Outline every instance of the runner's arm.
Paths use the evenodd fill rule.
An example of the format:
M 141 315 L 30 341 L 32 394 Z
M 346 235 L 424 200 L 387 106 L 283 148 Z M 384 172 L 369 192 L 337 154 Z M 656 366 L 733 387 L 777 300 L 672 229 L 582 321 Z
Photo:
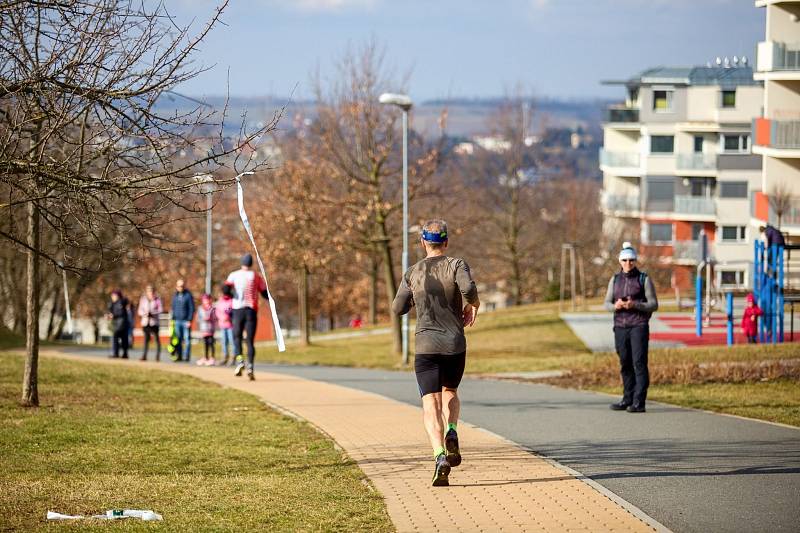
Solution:
M 403 315 L 409 312 L 414 305 L 413 294 L 407 282 L 405 274 L 401 280 L 400 286 L 398 287 L 398 291 L 392 303 L 392 312 L 398 315 Z
M 466 262 L 460 259 L 456 265 L 455 280 L 465 301 L 477 309 L 481 305 L 478 296 L 478 291 L 475 283 L 471 276 L 470 268 Z

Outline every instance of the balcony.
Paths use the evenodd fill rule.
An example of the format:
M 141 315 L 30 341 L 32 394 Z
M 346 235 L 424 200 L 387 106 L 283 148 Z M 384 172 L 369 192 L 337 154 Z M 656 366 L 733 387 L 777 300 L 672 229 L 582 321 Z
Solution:
M 640 154 L 636 152 L 617 152 L 601 149 L 599 154 L 600 164 L 602 166 L 617 168 L 624 168 L 640 170 Z
M 640 197 L 637 195 L 620 195 L 610 194 L 603 192 L 602 199 L 602 206 L 607 212 L 611 212 L 619 216 L 638 216 L 641 210 Z
M 765 153 L 768 155 L 780 157 L 781 154 L 772 153 L 772 150 L 785 150 L 800 151 L 800 120 L 777 120 L 765 118 L 757 118 L 753 120 L 752 129 L 752 136 L 754 140 L 754 151 L 758 153 Z M 795 153 L 787 156 L 792 157 L 797 157 L 800 153 Z
M 717 158 L 716 154 L 693 153 L 685 153 L 676 155 L 676 169 L 681 170 L 706 171 L 714 171 L 717 167 Z
M 676 195 L 674 199 L 674 205 L 673 210 L 675 213 L 701 215 L 710 215 L 712 216 L 716 214 L 716 205 L 713 198 L 682 195 Z
M 606 109 L 605 117 L 605 122 L 612 123 L 639 123 L 639 109 L 627 107 L 628 106 L 611 106 Z
M 696 263 L 702 260 L 701 255 L 701 241 L 697 240 L 691 241 L 673 241 L 673 260 L 677 262 L 683 262 Z M 709 257 L 713 257 L 713 242 L 708 242 L 707 254 Z
M 773 41 L 758 42 L 757 49 L 757 73 L 783 71 L 800 71 L 800 43 L 785 43 Z

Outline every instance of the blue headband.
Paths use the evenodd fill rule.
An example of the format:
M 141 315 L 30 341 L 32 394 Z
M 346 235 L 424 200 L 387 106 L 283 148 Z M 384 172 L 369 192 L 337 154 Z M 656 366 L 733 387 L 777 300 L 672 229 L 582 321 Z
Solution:
M 446 231 L 436 232 L 431 232 L 423 229 L 422 234 L 422 239 L 429 242 L 434 243 L 442 243 L 447 242 L 447 235 Z

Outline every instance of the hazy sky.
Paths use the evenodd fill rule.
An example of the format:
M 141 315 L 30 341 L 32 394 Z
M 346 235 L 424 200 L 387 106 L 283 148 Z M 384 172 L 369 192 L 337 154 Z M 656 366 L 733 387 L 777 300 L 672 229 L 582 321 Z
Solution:
M 663 65 L 680 66 L 701 65 L 717 56 L 745 55 L 752 60 L 757 41 L 764 39 L 764 9 L 755 8 L 751 0 L 252 0 L 231 0 L 221 24 L 208 38 L 196 60 L 214 69 L 180 87 L 179 91 L 196 96 L 224 94 L 230 68 L 230 93 L 237 96 L 286 95 L 297 85 L 297 98 L 309 97 L 309 74 L 319 66 L 323 73 L 350 46 L 359 46 L 374 36 L 386 49 L 388 62 L 401 70 L 411 69 L 410 95 L 417 100 L 454 96 L 499 96 L 518 83 L 538 96 L 571 97 L 620 96 L 620 89 L 600 86 L 600 80 L 625 78 L 649 67 Z M 168 7 L 183 23 L 193 19 L 196 30 L 210 15 L 216 2 L 207 0 L 165 0 Z

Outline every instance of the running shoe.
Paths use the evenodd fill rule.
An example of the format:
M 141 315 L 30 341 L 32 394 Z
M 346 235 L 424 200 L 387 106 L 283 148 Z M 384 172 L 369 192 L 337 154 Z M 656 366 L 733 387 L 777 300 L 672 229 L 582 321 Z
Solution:
M 445 436 L 445 447 L 447 451 L 446 458 L 451 467 L 458 467 L 461 463 L 461 457 L 460 453 L 457 433 L 455 429 L 449 429 Z
M 241 356 L 237 356 L 235 360 L 236 364 L 234 374 L 236 376 L 241 376 L 245 368 L 245 363 L 242 357 Z
M 247 375 L 250 381 L 255 381 L 254 373 L 253 370 L 248 370 Z
M 443 453 L 438 455 L 435 461 L 435 469 L 432 484 L 434 486 L 449 486 L 449 475 L 451 467 L 446 458 L 445 454 Z

